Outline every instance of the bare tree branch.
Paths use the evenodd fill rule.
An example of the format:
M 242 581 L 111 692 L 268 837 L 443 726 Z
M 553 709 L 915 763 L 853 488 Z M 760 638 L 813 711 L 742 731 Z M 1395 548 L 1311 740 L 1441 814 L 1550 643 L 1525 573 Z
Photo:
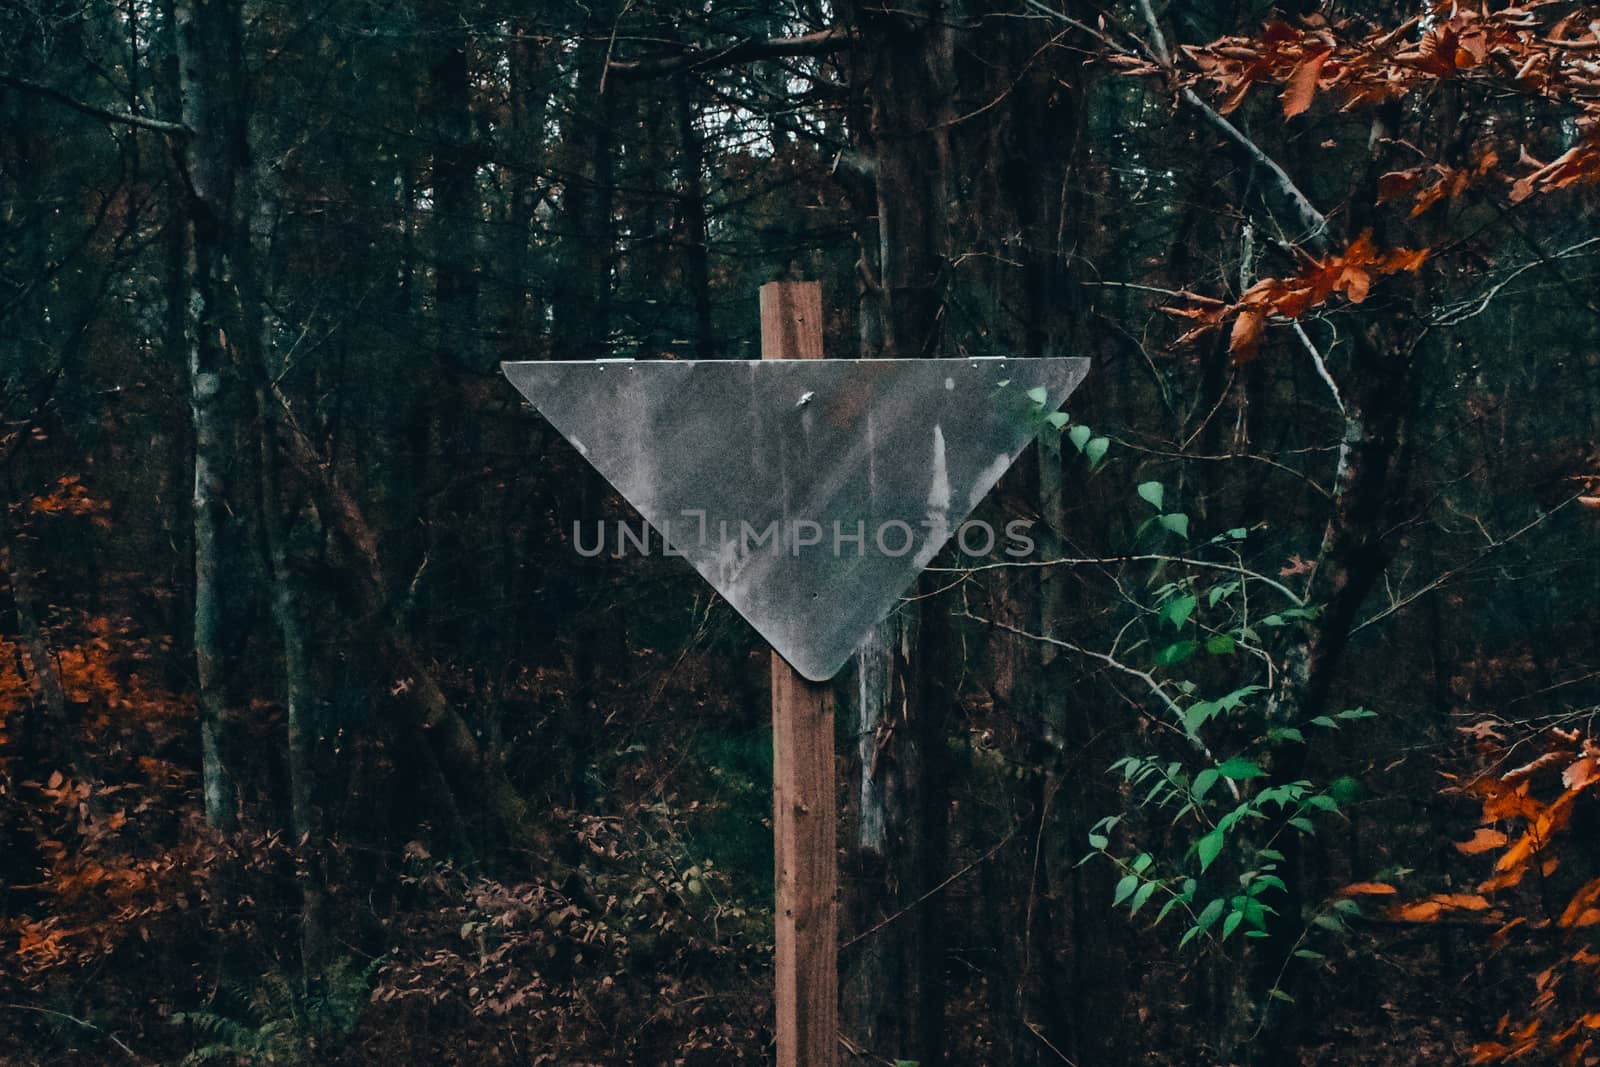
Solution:
M 1064 558 L 1040 560 L 1017 560 L 973 565 L 968 567 L 925 567 L 928 573 L 959 573 L 966 574 L 999 569 L 1042 568 L 1061 566 L 1096 566 L 1145 561 L 1155 561 L 1186 565 L 1232 573 L 1267 585 L 1283 595 L 1297 607 L 1306 607 L 1306 601 L 1283 584 L 1263 574 L 1237 565 L 1162 554 L 1134 554 L 1114 556 L 1081 558 Z
M 1184 87 L 1180 97 L 1226 136 L 1240 146 L 1252 160 L 1272 175 L 1284 196 L 1294 208 L 1308 232 L 1303 239 L 1321 244 L 1327 231 L 1327 219 L 1310 201 L 1283 168 L 1227 118 L 1215 110 L 1190 88 Z M 1160 65 L 1169 71 L 1173 70 L 1173 56 L 1149 0 L 1139 0 L 1138 6 L 1151 35 L 1151 50 Z
M 114 111 L 81 101 L 57 89 L 20 76 L 0 71 L 0 84 L 48 99 L 84 114 L 111 122 L 149 130 L 184 139 L 193 135 L 193 130 L 181 123 L 157 119 L 125 112 Z
M 1393 601 L 1390 606 L 1354 626 L 1350 632 L 1354 634 L 1393 615 L 1477 565 L 1503 548 L 1552 518 L 1558 513 L 1577 500 L 1579 496 L 1575 494 L 1548 511 L 1542 512 L 1532 520 L 1505 536 L 1491 541 L 1477 554 L 1465 563 L 1449 568 L 1415 591 Z
M 826 55 L 844 49 L 851 37 L 845 28 L 830 28 L 790 38 L 748 38 L 723 48 L 702 50 L 642 60 L 613 60 L 608 63 L 608 75 L 622 80 L 641 80 L 691 71 L 706 71 L 724 68 L 752 60 L 785 57 Z

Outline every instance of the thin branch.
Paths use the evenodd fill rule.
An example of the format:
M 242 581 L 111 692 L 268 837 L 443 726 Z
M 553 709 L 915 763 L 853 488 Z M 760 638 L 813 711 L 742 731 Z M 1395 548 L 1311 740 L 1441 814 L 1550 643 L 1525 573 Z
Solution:
M 1157 57 L 1163 66 L 1170 68 L 1172 64 L 1172 56 L 1151 4 L 1149 0 L 1139 0 L 1139 7 L 1142 15 L 1151 33 L 1151 42 Z
M 1048 635 L 1036 634 L 1000 621 L 982 617 L 967 610 L 953 614 L 1026 639 L 1062 648 L 1082 656 L 1102 662 L 1113 669 L 1137 679 L 1144 683 L 1181 724 L 1185 717 L 1184 709 L 1168 694 L 1161 682 L 1149 673 L 1122 662 L 1112 655 L 1083 647 Z M 1183 731 L 1183 735 L 1209 760 L 1215 761 L 1215 757 L 1200 737 Z M 1229 789 L 1236 800 L 1241 796 L 1234 781 L 1225 779 Z M 1180 732 L 1177 725 L 1161 723 L 1176 732 Z
M 921 905 L 929 899 L 994 856 L 1012 840 L 1016 833 L 1016 827 L 1014 826 L 1003 839 L 978 858 L 952 874 L 907 905 L 841 944 L 838 948 L 841 952 L 877 933 Z
M 1506 286 L 1532 268 L 1572 256 L 1582 249 L 1600 243 L 1600 237 L 1592 237 L 1567 247 L 1547 258 L 1530 261 L 1521 265 L 1494 284 L 1480 298 L 1463 302 L 1441 309 L 1430 325 L 1445 327 L 1451 327 L 1483 313 Z
M 607 74 L 620 80 L 640 80 L 687 72 L 716 70 L 752 60 L 771 58 L 827 55 L 841 50 L 848 45 L 850 38 L 848 30 L 836 27 L 788 38 L 748 38 L 723 48 L 693 51 L 676 55 L 640 60 L 610 60 Z
M 1319 242 L 1327 232 L 1327 219 L 1311 202 L 1282 167 L 1223 115 L 1215 110 L 1190 88 L 1184 87 L 1181 93 L 1182 99 L 1197 110 L 1214 126 L 1237 144 L 1260 166 L 1274 176 L 1281 191 L 1293 206 L 1308 232 L 1305 239 Z M 1153 51 L 1162 68 L 1173 71 L 1173 57 L 1149 0 L 1139 0 L 1139 8 L 1151 35 Z
M 1552 518 L 1579 498 L 1576 493 L 1548 511 L 1543 513 L 1504 537 L 1490 542 L 1487 546 L 1469 561 L 1446 570 L 1414 592 L 1395 601 L 1387 608 L 1354 626 L 1350 632 L 1354 634 L 1398 612 L 1429 593 L 1439 588 L 1462 573 L 1471 569 L 1496 552 Z
M 1182 90 L 1183 99 L 1228 137 L 1233 140 L 1260 166 L 1274 176 L 1281 191 L 1294 207 L 1308 232 L 1303 239 L 1321 244 L 1328 230 L 1327 218 L 1312 205 L 1310 201 L 1281 166 L 1225 117 L 1215 110 L 1190 88 Z
M 1298 320 L 1292 323 L 1295 332 L 1311 356 L 1315 367 L 1319 375 L 1328 388 L 1341 415 L 1346 413 L 1345 405 L 1338 387 L 1327 367 L 1323 356 L 1309 337 Z
M 114 111 L 81 101 L 57 89 L 20 76 L 0 71 L 0 85 L 4 85 L 48 99 L 84 114 L 107 121 L 149 130 L 180 138 L 192 137 L 193 131 L 182 123 L 157 119 L 125 112 Z
M 1081 566 L 1104 565 L 1133 562 L 1157 562 L 1176 563 L 1233 573 L 1261 582 L 1278 591 L 1298 607 L 1306 607 L 1306 601 L 1283 584 L 1261 573 L 1236 565 L 1161 554 L 1135 554 L 1119 556 L 1051 559 L 1047 560 L 1019 560 L 984 564 L 968 567 L 947 568 L 935 567 L 925 568 L 930 572 L 948 572 L 967 573 L 1010 568 L 1037 568 L 1059 566 Z
M 146 1061 L 127 1045 L 113 1034 L 90 1022 L 62 1012 L 19 1003 L 2 1003 L 0 1008 L 29 1012 L 66 1021 L 102 1036 L 137 1063 L 144 1064 Z

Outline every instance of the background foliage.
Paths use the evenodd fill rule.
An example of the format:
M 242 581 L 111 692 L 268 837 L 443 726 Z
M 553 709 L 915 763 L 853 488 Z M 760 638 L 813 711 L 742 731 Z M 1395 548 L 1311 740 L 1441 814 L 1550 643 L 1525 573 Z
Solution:
M 572 521 L 627 517 L 623 505 L 503 382 L 500 359 L 755 357 L 757 286 L 779 276 L 822 280 L 831 355 L 1088 354 L 1095 370 L 1059 423 L 984 508 L 1037 521 L 1040 567 L 941 559 L 923 591 L 918 652 L 893 668 L 910 700 L 889 716 L 848 676 L 838 718 L 845 891 L 843 1049 L 865 1064 L 1595 1062 L 1600 864 L 1593 852 L 1600 453 L 1600 312 L 1596 298 L 1600 13 L 1574 3 L 999 3 L 300 3 L 295 0 L 7 0 L 0 19 L 0 1055 L 14 1063 L 752 1063 L 770 1060 L 770 761 L 765 652 L 741 621 L 670 558 L 583 559 L 566 544 Z

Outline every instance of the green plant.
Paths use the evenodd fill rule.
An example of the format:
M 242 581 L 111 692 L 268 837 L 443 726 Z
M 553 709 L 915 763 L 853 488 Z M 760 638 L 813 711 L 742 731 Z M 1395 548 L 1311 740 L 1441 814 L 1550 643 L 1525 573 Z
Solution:
M 1152 750 L 1121 756 L 1108 769 L 1121 777 L 1129 806 L 1094 823 L 1087 836 L 1091 850 L 1080 862 L 1103 858 L 1118 870 L 1111 905 L 1138 917 L 1154 902 L 1153 925 L 1181 916 L 1180 948 L 1198 940 L 1219 945 L 1238 933 L 1247 938 L 1266 938 L 1279 903 L 1288 898 L 1283 840 L 1316 835 L 1318 819 L 1338 816 L 1359 789 L 1351 779 L 1340 777 L 1322 785 L 1300 774 L 1283 774 L 1282 751 L 1307 746 L 1375 713 L 1361 707 L 1296 719 L 1275 645 L 1303 642 L 1302 629 L 1315 625 L 1320 610 L 1280 579 L 1301 570 L 1297 560 L 1276 579 L 1246 563 L 1252 532 L 1238 526 L 1196 543 L 1188 514 L 1171 506 L 1166 485 L 1145 480 L 1135 493 L 1149 512 L 1133 533 L 1142 550 L 1099 562 L 1147 568 L 1141 596 L 1126 578 L 1120 583 L 1133 614 L 1118 627 L 1111 647 L 1104 652 L 1054 640 L 1136 681 L 1149 699 Z M 1108 445 L 1088 427 L 1067 421 L 1059 427 L 1095 471 L 1104 467 Z M 1354 901 L 1342 900 L 1307 917 L 1298 929 L 1297 953 L 1311 929 L 1342 931 L 1342 915 L 1360 910 Z M 1179 553 L 1145 547 L 1158 537 L 1185 543 Z M 1274 986 L 1273 998 L 1288 996 Z
M 348 956 L 333 963 L 319 979 L 306 984 L 280 971 L 271 971 L 252 987 L 228 986 L 225 991 L 235 1011 L 196 1011 L 174 1015 L 173 1024 L 188 1026 L 206 1041 L 180 1061 L 186 1065 L 224 1061 L 248 1065 L 295 1065 L 325 1062 L 330 1048 L 353 1034 L 368 1001 L 372 984 L 383 957 L 363 963 Z

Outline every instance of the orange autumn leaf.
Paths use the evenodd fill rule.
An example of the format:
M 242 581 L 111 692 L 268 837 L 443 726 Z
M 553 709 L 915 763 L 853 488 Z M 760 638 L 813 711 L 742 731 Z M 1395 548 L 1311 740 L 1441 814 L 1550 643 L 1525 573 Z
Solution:
M 1527 833 L 1500 858 L 1496 865 L 1496 870 L 1502 872 L 1515 868 L 1545 846 L 1554 832 L 1562 828 L 1570 820 L 1574 801 L 1582 790 L 1568 790 L 1535 818 Z
M 1580 927 L 1592 925 L 1600 921 L 1600 911 L 1593 907 L 1600 899 L 1600 878 L 1591 881 L 1578 890 L 1569 902 L 1558 921 L 1558 925 L 1564 927 Z
M 1555 752 L 1545 753 L 1530 761 L 1502 775 L 1501 782 L 1506 785 L 1514 785 L 1530 777 L 1537 771 L 1562 761 L 1563 757 L 1561 753 Z
M 1490 893 L 1515 886 L 1521 883 L 1528 869 L 1524 864 L 1504 873 L 1495 875 L 1479 884 L 1478 889 L 1480 893 Z
M 1565 769 L 1562 776 L 1563 785 L 1570 790 L 1582 789 L 1600 777 L 1600 762 L 1594 755 L 1585 755 Z
M 1482 853 L 1505 845 L 1508 840 L 1507 835 L 1502 832 L 1485 827 L 1480 827 L 1475 832 L 1473 838 L 1467 841 L 1456 843 L 1455 848 L 1464 854 L 1471 855 Z
M 1319 78 L 1331 52 L 1326 51 L 1306 57 L 1298 64 L 1289 78 L 1281 97 L 1285 119 L 1291 119 L 1308 110 L 1316 92 Z
M 1379 177 L 1377 202 L 1380 204 L 1397 199 L 1410 193 L 1420 181 L 1420 167 L 1411 169 L 1388 172 Z
M 1357 305 L 1367 298 L 1374 277 L 1419 270 L 1428 257 L 1428 249 L 1397 248 L 1382 254 L 1373 241 L 1371 229 L 1356 238 L 1342 254 L 1310 260 L 1298 275 L 1285 278 L 1271 277 L 1257 281 L 1233 305 L 1221 305 L 1211 297 L 1201 306 L 1178 306 L 1163 308 L 1168 314 L 1194 320 L 1199 324 L 1178 338 L 1177 344 L 1185 344 L 1232 319 L 1229 349 L 1235 363 L 1248 362 L 1255 357 L 1269 316 L 1293 320 L 1328 302 L 1338 293 Z M 1198 299 L 1185 294 L 1191 301 Z
M 1446 893 L 1432 895 L 1416 902 L 1394 905 L 1385 912 L 1385 917 L 1397 921 L 1423 923 L 1436 921 L 1446 913 L 1462 911 L 1469 912 L 1481 912 L 1489 910 L 1489 903 L 1484 896 L 1473 894 Z
M 1382 896 L 1395 895 L 1397 891 L 1395 887 L 1386 883 L 1372 882 L 1362 882 L 1350 884 L 1344 887 L 1335 894 L 1337 897 L 1344 898 L 1359 896 Z
M 1265 316 L 1262 312 L 1252 309 L 1246 309 L 1240 313 L 1234 324 L 1230 338 L 1229 351 L 1239 363 L 1247 361 L 1255 356 L 1265 326 Z

